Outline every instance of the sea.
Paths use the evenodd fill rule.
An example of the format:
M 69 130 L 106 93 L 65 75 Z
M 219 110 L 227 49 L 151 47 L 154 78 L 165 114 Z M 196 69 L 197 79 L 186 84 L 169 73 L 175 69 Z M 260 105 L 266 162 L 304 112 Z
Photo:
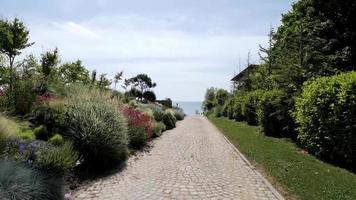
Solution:
M 181 101 L 179 102 L 173 102 L 175 106 L 178 105 L 178 107 L 182 108 L 183 109 L 185 114 L 189 116 L 197 115 L 195 114 L 198 113 L 202 113 L 202 102 L 194 101 L 195 102 Z

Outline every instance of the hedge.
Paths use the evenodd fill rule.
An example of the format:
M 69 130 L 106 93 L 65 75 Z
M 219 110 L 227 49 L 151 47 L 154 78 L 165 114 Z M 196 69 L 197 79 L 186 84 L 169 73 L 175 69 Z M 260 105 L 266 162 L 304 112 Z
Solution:
M 303 146 L 310 152 L 325 159 L 350 164 L 355 164 L 356 156 L 356 72 L 351 72 L 333 76 L 319 78 L 305 83 L 303 87 L 303 92 L 296 100 L 296 110 L 294 114 L 295 119 L 299 126 L 298 130 L 299 134 L 298 138 Z

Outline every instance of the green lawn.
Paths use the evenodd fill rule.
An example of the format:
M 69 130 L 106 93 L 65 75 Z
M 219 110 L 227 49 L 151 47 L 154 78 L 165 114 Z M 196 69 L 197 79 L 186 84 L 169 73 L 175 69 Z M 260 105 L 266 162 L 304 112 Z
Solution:
M 278 188 L 283 188 L 283 192 L 286 198 L 293 199 L 293 198 L 309 200 L 315 199 L 319 200 L 326 199 L 334 200 L 339 199 L 345 199 L 356 200 L 356 174 L 323 162 L 304 152 L 293 143 L 285 139 L 278 139 L 264 136 L 257 127 L 250 126 L 244 123 L 234 121 L 224 118 L 210 118 L 210 121 L 217 126 L 234 145 L 258 168 L 261 169 L 262 173 L 267 175 L 269 180 Z

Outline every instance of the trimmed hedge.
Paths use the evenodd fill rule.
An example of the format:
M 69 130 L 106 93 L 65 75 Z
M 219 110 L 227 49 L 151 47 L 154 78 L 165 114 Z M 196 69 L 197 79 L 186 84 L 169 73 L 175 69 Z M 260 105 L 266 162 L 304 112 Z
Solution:
M 325 159 L 350 164 L 355 164 L 356 158 L 356 72 L 351 72 L 329 77 L 324 77 L 309 81 L 304 84 L 302 94 L 296 100 L 296 104 L 295 119 L 299 126 L 298 130 L 299 134 L 298 138 L 303 146 L 310 152 Z
M 288 137 L 295 137 L 293 129 L 294 122 L 290 113 L 290 99 L 284 91 L 278 90 L 270 90 L 264 92 L 259 101 L 258 110 L 257 109 L 259 123 L 262 127 L 264 134 L 268 136 L 272 136 L 279 137 L 283 136 Z

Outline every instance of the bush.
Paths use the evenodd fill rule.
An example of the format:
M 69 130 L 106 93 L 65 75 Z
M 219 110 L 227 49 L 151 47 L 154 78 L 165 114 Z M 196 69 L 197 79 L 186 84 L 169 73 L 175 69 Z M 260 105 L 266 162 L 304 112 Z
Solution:
M 90 169 L 98 170 L 103 169 L 109 169 L 122 163 L 127 158 L 127 132 L 126 121 L 122 115 L 111 105 L 106 102 L 91 99 L 88 101 L 76 101 L 69 104 L 66 116 L 66 125 L 67 129 L 65 132 L 65 136 L 71 139 L 75 148 L 84 160 L 84 165 Z
M 140 126 L 130 126 L 128 127 L 129 145 L 130 147 L 135 149 L 139 149 L 143 147 L 146 143 L 148 139 L 149 138 L 147 133 L 144 127 Z
M 177 121 L 174 115 L 170 110 L 166 110 L 163 116 L 163 120 L 162 121 L 166 126 L 167 130 L 168 130 L 172 129 L 176 127 L 176 121 Z
M 154 136 L 157 137 L 161 136 L 162 134 L 166 129 L 166 125 L 162 122 L 157 122 L 156 124 L 155 122 L 154 131 Z
M 48 104 L 39 106 L 35 108 L 31 115 L 30 120 L 30 122 L 37 126 L 44 125 L 48 129 L 45 131 L 48 131 L 48 135 L 44 135 L 44 138 L 40 138 L 46 140 L 53 135 L 51 134 L 55 132 L 59 132 L 63 129 L 65 122 L 65 114 L 66 110 L 65 103 L 64 101 L 56 100 L 54 101 L 50 101 Z
M 265 135 L 270 136 L 276 136 L 278 137 L 283 136 L 290 137 L 294 138 L 295 137 L 293 129 L 294 127 L 294 123 L 290 113 L 291 106 L 290 105 L 290 97 L 288 97 L 286 93 L 280 90 L 271 90 L 265 92 L 260 100 L 258 107 L 258 115 L 259 123 L 262 127 Z
M 309 81 L 304 84 L 302 94 L 296 100 L 296 106 L 295 117 L 296 121 L 299 126 L 298 130 L 299 134 L 298 138 L 303 146 L 310 152 L 322 158 L 348 164 L 354 165 L 356 160 L 356 84 L 356 72 L 351 72 L 329 77 L 324 77 Z
M 144 128 L 149 138 L 152 136 L 153 132 L 153 124 L 154 120 L 152 116 L 139 110 L 132 107 L 124 107 L 122 110 L 123 115 L 127 118 L 128 124 L 129 126 L 133 126 L 142 127 Z
M 237 121 L 243 121 L 245 118 L 243 112 L 244 97 L 243 95 L 236 95 L 232 101 L 231 112 L 230 116 L 231 114 L 231 119 L 235 119 Z
M 49 172 L 51 172 L 54 174 L 58 174 L 62 175 L 66 173 L 74 167 L 78 158 L 78 154 L 77 152 L 73 150 L 73 145 L 69 142 L 65 142 L 64 144 L 60 146 L 46 145 L 42 145 L 40 149 L 37 153 L 36 161 L 36 165 L 40 168 Z
M 33 110 L 32 109 L 36 102 L 36 94 L 34 91 L 35 86 L 32 80 L 18 80 L 14 82 L 13 93 L 13 95 L 9 94 L 9 99 L 11 102 L 10 106 L 11 105 L 14 112 L 16 114 L 24 115 L 29 113 Z
M 40 125 L 42 126 L 37 127 L 33 130 L 34 136 L 35 134 L 36 139 L 44 140 L 47 141 L 51 136 L 51 135 L 47 130 L 46 126 L 44 125 Z
M 143 93 L 143 97 L 146 101 L 151 102 L 155 102 L 156 100 L 156 96 L 154 92 L 152 91 L 146 91 Z
M 177 120 L 183 120 L 185 116 L 185 114 L 183 110 L 183 109 L 176 107 L 172 109 L 175 117 Z
M 25 130 L 27 131 L 19 132 L 18 135 L 19 137 L 26 140 L 35 140 L 36 138 L 36 136 L 32 130 Z
M 44 173 L 34 169 L 28 166 L 23 163 L 11 161 L 6 161 L 2 160 L 4 161 L 0 161 L 0 199 L 9 200 L 49 200 L 47 199 L 56 200 L 63 200 L 63 182 L 61 178 L 50 176 Z
M 64 144 L 64 140 L 62 136 L 59 134 L 55 134 L 47 141 L 56 146 L 64 145 L 62 144 Z
M 258 121 L 257 108 L 260 100 L 263 95 L 264 91 L 260 90 L 254 90 L 256 91 L 249 92 L 244 94 L 244 102 L 242 106 L 242 111 L 244 118 L 245 121 L 250 125 L 258 125 Z

